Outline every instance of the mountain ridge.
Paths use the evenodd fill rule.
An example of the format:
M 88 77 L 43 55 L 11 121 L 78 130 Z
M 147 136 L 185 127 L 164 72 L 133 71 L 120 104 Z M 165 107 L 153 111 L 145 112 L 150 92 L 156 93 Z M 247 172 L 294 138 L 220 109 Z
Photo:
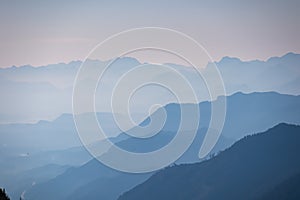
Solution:
M 286 178 L 300 173 L 300 160 L 298 155 L 300 140 L 300 126 L 281 123 L 264 132 L 245 137 L 234 144 L 229 148 L 212 158 L 203 162 L 194 164 L 184 164 L 170 167 L 160 171 L 152 176 L 146 181 L 120 196 L 119 200 L 154 199 L 189 199 L 191 200 L 200 198 L 204 200 L 229 199 L 256 199 L 263 195 Z M 272 156 L 276 152 L 277 156 Z
M 248 62 L 267 62 L 275 60 L 289 57 L 294 56 L 292 57 L 299 56 L 300 56 L 300 53 L 290 52 L 288 52 L 280 56 L 272 56 L 266 59 L 262 60 L 255 59 L 245 60 L 241 60 L 240 58 L 233 56 L 223 56 L 219 61 L 215 61 L 213 62 L 217 64 L 227 61 L 231 62 L 235 62 L 235 61 L 247 63 Z M 73 61 L 65 62 L 53 63 L 45 65 L 37 66 L 28 64 L 24 65 L 16 66 L 14 65 L 0 68 L 0 72 L 1 70 L 12 69 L 21 69 L 28 68 L 33 69 L 44 68 L 48 68 L 55 67 L 55 65 L 62 65 L 69 66 L 69 65 L 74 67 L 75 66 L 80 65 L 84 62 L 81 60 L 71 60 Z M 90 61 L 105 62 L 103 63 L 108 62 L 112 60 L 99 60 L 89 59 Z M 125 59 L 129 58 L 139 62 L 140 63 L 136 58 L 132 57 L 124 57 Z M 184 65 L 173 63 L 165 63 L 163 64 L 168 64 L 184 66 Z

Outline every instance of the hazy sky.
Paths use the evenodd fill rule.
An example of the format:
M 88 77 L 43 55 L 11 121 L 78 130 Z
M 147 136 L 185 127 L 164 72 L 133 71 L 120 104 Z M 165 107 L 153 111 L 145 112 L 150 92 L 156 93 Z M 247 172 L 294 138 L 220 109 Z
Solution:
M 130 28 L 149 26 L 154 26 L 170 28 L 183 32 L 191 36 L 203 45 L 215 60 L 219 60 L 223 56 L 239 57 L 243 60 L 260 59 L 264 60 L 272 56 L 279 56 L 292 51 L 300 54 L 300 1 L 296 0 L 267 1 L 263 0 L 240 1 L 236 0 L 222 1 L 209 0 L 203 1 L 198 0 L 188 1 L 171 0 L 167 1 L 161 0 L 141 1 L 117 1 L 109 0 L 105 1 L 87 0 L 82 1 L 76 0 L 63 1 L 59 0 L 1 0 L 0 7 L 0 67 L 7 67 L 13 65 L 45 65 L 50 63 L 67 62 L 74 60 L 82 60 L 94 46 L 111 35 Z

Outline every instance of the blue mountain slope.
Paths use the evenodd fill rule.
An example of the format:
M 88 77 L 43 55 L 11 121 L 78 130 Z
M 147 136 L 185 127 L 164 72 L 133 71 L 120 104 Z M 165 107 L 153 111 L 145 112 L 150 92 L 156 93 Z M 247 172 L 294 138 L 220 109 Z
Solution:
M 109 168 L 105 166 L 98 161 L 94 159 L 79 168 L 69 168 L 66 172 L 47 182 L 43 183 L 37 185 L 32 187 L 33 188 L 26 193 L 26 198 L 31 199 L 66 199 L 82 197 L 86 198 L 85 195 L 94 195 L 96 197 L 105 197 L 105 199 L 116 199 L 119 194 L 133 187 L 137 184 L 147 179 L 151 175 L 145 174 L 135 175 L 122 173 Z M 94 193 L 92 194 L 88 191 L 94 191 Z M 55 193 L 51 192 L 51 191 L 55 190 Z M 77 192 L 80 191 L 80 194 Z
M 223 199 L 243 199 L 247 200 L 260 198 L 267 192 L 283 181 L 288 177 L 297 176 L 300 171 L 300 158 L 298 154 L 300 149 L 300 127 L 298 126 L 284 124 L 280 124 L 263 133 L 245 137 L 236 143 L 231 147 L 210 160 L 195 164 L 185 164 L 164 169 L 154 175 L 146 181 L 120 197 L 119 200 L 155 199 L 159 200 L 168 199 L 178 200 L 185 199 L 193 200 L 194 199 L 212 200 Z
M 227 98 L 227 107 L 226 118 L 222 135 L 235 140 L 239 139 L 252 132 L 263 131 L 281 122 L 300 124 L 300 96 L 287 95 L 274 92 L 256 92 L 247 94 L 243 93 L 236 93 L 228 97 Z M 167 119 L 162 131 L 170 131 L 172 132 L 177 131 L 180 121 L 180 106 L 189 106 L 197 108 L 194 104 L 170 104 L 165 107 L 167 115 Z M 203 102 L 199 104 L 200 111 L 199 109 L 200 115 L 199 128 L 207 128 L 209 124 L 211 115 L 211 102 Z M 141 124 L 143 125 L 149 123 L 150 119 L 149 117 Z M 219 97 L 220 99 L 225 97 Z
M 28 189 L 35 185 L 56 177 L 57 176 L 65 172 L 70 166 L 62 165 L 51 164 L 40 167 L 27 170 L 26 170 L 14 175 L 14 180 L 11 180 L 9 184 L 5 186 L 8 192 L 9 191 L 11 195 L 9 196 L 13 199 L 18 199 L 22 196 L 26 194 L 27 189 Z
M 72 112 L 72 88 L 76 74 L 81 64 L 80 60 L 66 64 L 62 63 L 45 66 L 34 67 L 30 66 L 16 67 L 12 67 L 4 69 L 0 69 L 0 92 L 2 94 L 0 109 L 0 123 L 25 122 L 29 122 L 36 121 L 40 119 L 51 119 L 64 113 L 68 113 Z M 242 61 L 237 58 L 224 57 L 221 61 L 216 63 L 224 81 L 226 90 L 228 96 L 237 92 L 243 92 L 248 93 L 257 91 L 260 92 L 274 91 L 285 94 L 289 94 L 300 95 L 300 74 L 299 70 L 300 58 L 300 54 L 289 53 L 283 56 L 270 58 L 268 61 L 260 61 L 256 60 L 250 61 Z M 139 64 L 138 61 L 132 58 L 125 58 L 117 60 L 115 68 L 111 68 L 111 72 L 105 79 L 107 85 L 114 86 L 116 79 L 126 71 Z M 178 65 L 168 64 L 172 67 L 188 78 L 194 87 L 198 97 L 202 101 L 209 100 L 206 90 L 200 85 L 196 75 L 190 67 Z M 157 92 L 145 92 L 139 102 L 141 105 L 137 108 L 148 109 L 144 102 L 156 102 L 162 99 L 161 93 Z M 108 62 L 94 61 L 89 60 L 93 66 L 102 66 Z M 172 78 L 172 75 L 163 74 L 162 79 Z M 103 94 L 102 91 L 100 96 L 95 95 L 100 99 Z M 140 109 L 135 109 L 138 111 L 144 114 Z M 207 69 L 212 65 L 208 64 Z M 108 88 L 109 92 L 113 88 Z M 165 105 L 168 101 L 162 103 Z
M 272 188 L 256 200 L 281 200 L 285 199 L 292 200 L 298 200 L 300 196 L 300 189 L 299 191 L 300 185 L 300 174 L 296 175 L 294 175 L 284 180 L 280 183 L 274 187 Z
M 299 113 L 300 96 L 283 95 L 271 92 L 272 93 L 259 93 L 245 94 L 239 93 L 228 97 L 228 109 L 227 118 L 224 130 L 213 152 L 216 153 L 228 147 L 238 139 L 251 133 L 263 131 L 271 127 L 279 121 L 299 124 Z M 121 173 L 107 168 L 94 159 L 81 167 L 70 169 L 65 173 L 45 183 L 36 185 L 26 194 L 29 199 L 47 199 L 48 195 L 50 199 L 64 199 L 70 197 L 80 196 L 81 199 L 94 198 L 104 195 L 105 199 L 115 199 L 116 193 L 120 194 L 130 187 L 133 187 L 149 176 L 140 175 L 132 177 L 130 175 Z M 168 115 L 166 125 L 160 133 L 152 138 L 147 140 L 130 138 L 124 134 L 119 135 L 125 139 L 116 143 L 117 145 L 125 149 L 135 152 L 145 152 L 154 150 L 163 146 L 171 140 L 174 135 L 179 118 L 179 105 L 175 104 L 171 104 L 166 107 Z M 200 104 L 201 112 L 203 116 L 196 139 L 190 148 L 176 163 L 190 163 L 199 161 L 197 157 L 210 116 L 210 102 L 205 102 Z M 110 183 L 108 187 L 104 187 L 105 182 Z M 50 192 L 54 190 L 58 191 L 56 193 Z M 111 198 L 105 195 L 110 195 Z
M 23 152 L 10 152 L 13 153 L 30 153 L 35 152 L 57 150 L 61 149 L 65 149 L 77 146 L 81 146 L 81 142 L 78 135 L 74 122 L 73 115 L 71 114 L 64 114 L 59 117 L 53 121 L 40 121 L 34 124 L 14 124 L 0 125 L 0 148 L 14 148 L 22 150 L 23 148 Z M 121 132 L 114 121 L 113 115 L 110 113 L 97 113 L 98 120 L 100 121 L 103 129 L 106 130 L 108 137 L 115 137 Z M 86 113 L 78 116 L 82 117 L 94 115 L 93 113 Z M 14 139 L 18 137 L 18 140 Z

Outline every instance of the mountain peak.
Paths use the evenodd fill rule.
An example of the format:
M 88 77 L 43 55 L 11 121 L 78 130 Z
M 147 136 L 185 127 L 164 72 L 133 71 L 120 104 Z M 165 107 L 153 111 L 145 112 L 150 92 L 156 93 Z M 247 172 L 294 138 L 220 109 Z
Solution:
M 224 57 L 218 62 L 216 63 L 221 64 L 227 64 L 234 63 L 238 63 L 242 62 L 239 58 L 226 56 Z
M 298 54 L 291 52 L 289 52 L 287 53 L 282 56 L 275 56 L 268 59 L 267 62 L 275 62 L 279 60 L 292 60 L 298 58 L 300 58 L 300 54 Z
M 131 65 L 135 66 L 141 64 L 136 58 L 130 57 L 120 57 L 114 60 L 116 61 L 114 62 L 127 65 Z

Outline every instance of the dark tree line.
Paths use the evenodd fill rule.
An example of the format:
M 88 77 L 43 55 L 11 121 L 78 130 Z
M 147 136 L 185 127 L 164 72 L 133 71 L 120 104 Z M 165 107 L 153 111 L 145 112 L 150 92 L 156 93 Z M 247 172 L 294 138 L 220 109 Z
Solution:
M 10 200 L 10 199 L 6 193 L 5 189 L 0 188 L 0 200 Z

